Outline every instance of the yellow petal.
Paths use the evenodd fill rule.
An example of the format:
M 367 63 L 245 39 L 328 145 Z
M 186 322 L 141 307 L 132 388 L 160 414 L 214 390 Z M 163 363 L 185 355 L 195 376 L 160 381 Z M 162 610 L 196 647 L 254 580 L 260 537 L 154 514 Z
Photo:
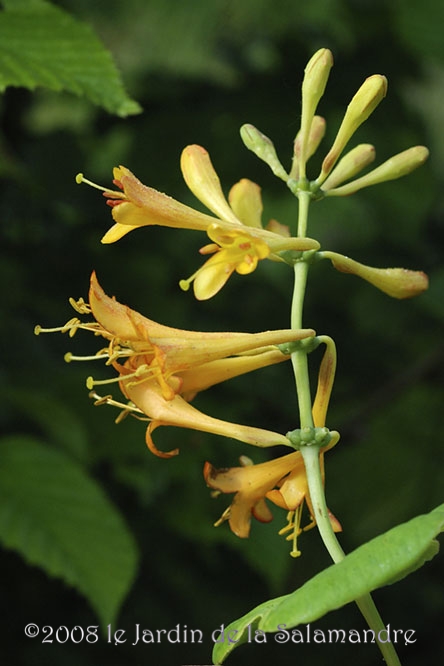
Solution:
M 245 225 L 252 227 L 262 228 L 261 220 L 263 208 L 260 187 L 255 183 L 247 179 L 242 179 L 232 187 L 229 193 L 229 201 L 232 209 L 237 218 Z
M 199 212 L 152 188 L 144 185 L 138 180 L 130 170 L 120 166 L 118 180 L 123 188 L 126 199 L 123 201 L 113 200 L 112 214 L 114 219 L 118 224 L 129 225 L 134 228 L 142 226 L 155 225 L 189 229 L 206 230 L 209 224 L 215 221 L 212 217 Z
M 227 202 L 223 193 L 219 179 L 214 169 L 207 151 L 203 147 L 196 145 L 190 145 L 183 150 L 181 158 L 181 168 L 186 184 L 196 197 L 210 210 L 223 220 L 236 225 L 240 224 Z
M 182 381 L 180 392 L 188 402 L 199 392 L 206 389 L 214 385 L 249 372 L 277 363 L 288 360 L 289 356 L 285 355 L 277 349 L 270 349 L 260 353 L 256 353 L 217 360 L 202 364 L 193 368 L 180 373 L 179 377 Z

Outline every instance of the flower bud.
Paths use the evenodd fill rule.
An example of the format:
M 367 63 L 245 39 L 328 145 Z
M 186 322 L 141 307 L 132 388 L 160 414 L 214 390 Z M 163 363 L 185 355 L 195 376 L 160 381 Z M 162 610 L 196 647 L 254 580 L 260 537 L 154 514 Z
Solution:
M 367 78 L 352 99 L 348 106 L 342 122 L 332 147 L 324 160 L 320 174 L 317 180 L 318 184 L 322 184 L 330 172 L 351 137 L 362 123 L 368 118 L 385 96 L 387 91 L 387 80 L 385 76 L 379 75 L 374 75 Z
M 309 61 L 305 69 L 305 74 L 302 86 L 302 110 L 300 136 L 301 136 L 299 161 L 300 165 L 300 173 L 301 177 L 305 177 L 305 164 L 308 158 L 307 154 L 310 130 L 315 112 L 319 102 L 324 92 L 331 68 L 333 65 L 333 57 L 331 51 L 323 47 L 317 51 Z
M 322 191 L 328 191 L 345 181 L 349 180 L 372 162 L 375 158 L 375 148 L 370 144 L 360 144 L 346 154 L 339 162 L 333 170 L 329 177 L 325 181 L 322 187 Z
M 390 296 L 399 299 L 410 298 L 420 294 L 428 288 L 428 278 L 426 274 L 420 271 L 414 271 L 401 268 L 387 268 L 383 269 L 366 266 L 343 255 L 329 251 L 320 253 L 322 257 L 330 259 L 334 267 L 341 272 L 351 273 L 360 277 Z
M 345 196 L 354 193 L 362 188 L 399 178 L 408 174 L 423 164 L 426 160 L 429 154 L 428 148 L 421 146 L 415 146 L 400 153 L 392 157 L 379 166 L 360 178 L 335 189 L 328 191 L 328 196 Z M 332 175 L 336 172 L 336 168 Z M 330 181 L 330 177 L 326 182 Z
M 253 152 L 262 160 L 268 164 L 274 174 L 285 182 L 288 180 L 288 175 L 284 169 L 277 156 L 275 148 L 271 140 L 266 136 L 260 132 L 257 128 L 250 124 L 244 124 L 239 131 L 243 142 L 247 148 Z
M 326 126 L 325 118 L 315 115 L 312 121 L 305 150 L 305 163 L 315 153 L 321 141 L 325 134 Z M 290 178 L 297 180 L 299 175 L 302 151 L 302 147 L 301 143 L 302 139 L 302 134 L 299 130 L 294 142 L 294 151 L 292 169 L 290 174 Z

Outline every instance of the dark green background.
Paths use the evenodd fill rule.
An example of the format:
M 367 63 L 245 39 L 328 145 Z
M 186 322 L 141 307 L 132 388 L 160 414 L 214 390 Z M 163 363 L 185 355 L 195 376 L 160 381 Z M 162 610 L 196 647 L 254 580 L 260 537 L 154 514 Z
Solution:
M 442 502 L 443 456 L 443 201 L 444 145 L 441 126 L 444 91 L 443 4 L 438 0 L 314 0 L 310 2 L 259 0 L 184 0 L 137 0 L 98 2 L 66 0 L 57 4 L 93 25 L 118 62 L 129 91 L 144 107 L 144 114 L 123 120 L 107 115 L 79 98 L 9 89 L 1 99 L 1 140 L 0 253 L 2 376 L 0 419 L 4 432 L 37 435 L 51 447 L 67 449 L 67 443 L 57 439 L 30 405 L 41 397 L 55 414 L 60 402 L 70 409 L 70 417 L 84 435 L 85 451 L 81 461 L 124 515 L 141 550 L 140 572 L 119 616 L 118 627 L 173 628 L 178 623 L 204 631 L 203 645 L 109 646 L 43 645 L 23 637 L 25 623 L 87 627 L 98 622 L 82 596 L 27 564 L 14 552 L 1 551 L 3 629 L 0 649 L 8 665 L 118 665 L 210 663 L 210 633 L 271 596 L 286 593 L 330 563 L 315 530 L 301 537 L 302 557 L 296 562 L 289 557 L 289 545 L 275 534 L 286 518 L 277 508 L 273 524 L 254 524 L 250 541 L 240 541 L 224 527 L 211 527 L 230 499 L 212 500 L 201 475 L 205 459 L 223 467 L 236 464 L 240 453 L 261 461 L 261 453 L 213 436 L 167 429 L 155 433 L 159 448 L 182 447 L 180 456 L 168 461 L 155 459 L 144 447 L 144 425 L 130 419 L 115 427 L 111 408 L 93 409 L 83 379 L 97 368 L 63 363 L 64 351 L 95 352 L 95 341 L 88 337 L 33 337 L 34 324 L 57 325 L 72 317 L 67 298 L 85 296 L 93 267 L 107 292 L 159 322 L 197 330 L 261 330 L 288 326 L 292 274 L 288 267 L 264 261 L 250 277 L 235 276 L 211 302 L 198 303 L 178 289 L 178 280 L 191 274 L 201 262 L 197 250 L 205 241 L 198 233 L 155 228 L 138 230 L 111 247 L 99 245 L 111 216 L 98 193 L 73 181 L 78 170 L 105 186 L 110 184 L 112 167 L 123 163 L 148 184 L 195 206 L 178 170 L 180 151 L 191 142 L 207 147 L 226 191 L 241 176 L 256 180 L 264 190 L 265 214 L 287 224 L 296 218 L 296 203 L 280 181 L 240 143 L 240 124 L 251 122 L 272 138 L 286 167 L 301 113 L 299 90 L 305 62 L 318 47 L 330 47 L 336 62 L 319 112 L 327 118 L 328 134 L 319 153 L 324 155 L 349 100 L 366 76 L 381 72 L 389 78 L 389 95 L 352 141 L 375 143 L 378 163 L 418 142 L 430 146 L 432 156 L 424 168 L 403 180 L 367 189 L 350 198 L 313 204 L 310 232 L 324 247 L 376 266 L 402 266 L 429 272 L 430 292 L 414 301 L 396 302 L 356 278 L 336 273 L 327 263 L 315 267 L 310 276 L 304 324 L 336 338 L 339 358 L 338 375 L 327 424 L 341 432 L 341 443 L 326 459 L 328 504 L 343 524 L 342 546 L 348 551 L 379 533 Z M 398 650 L 405 666 L 436 662 L 444 605 L 442 556 L 411 577 L 374 594 L 384 620 L 396 628 L 415 629 L 418 642 Z M 291 367 L 281 365 L 202 394 L 195 404 L 214 416 L 284 431 L 298 426 Z M 365 666 L 381 662 L 375 646 L 275 645 L 271 638 L 267 645 L 242 647 L 230 657 L 230 664 L 325 664 L 329 659 Z M 321 628 L 363 628 L 357 608 L 349 606 L 315 624 Z M 321 159 L 313 158 L 313 178 Z

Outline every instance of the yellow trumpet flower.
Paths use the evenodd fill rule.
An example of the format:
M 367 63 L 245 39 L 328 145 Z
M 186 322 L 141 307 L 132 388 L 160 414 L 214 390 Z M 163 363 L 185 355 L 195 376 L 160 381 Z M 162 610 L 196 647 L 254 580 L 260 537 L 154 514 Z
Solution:
M 313 239 L 292 237 L 262 227 L 261 220 L 262 205 L 259 186 L 245 178 L 234 185 L 229 194 L 229 201 L 225 198 L 217 175 L 206 150 L 199 145 L 190 145 L 182 152 L 181 167 L 185 181 L 192 192 L 214 215 L 209 215 L 199 212 L 152 188 L 143 185 L 130 170 L 123 166 L 113 169 L 114 183 L 119 190 L 110 190 L 96 185 L 79 174 L 76 179 L 78 183 L 85 182 L 101 190 L 112 209 L 112 215 L 115 223 L 102 238 L 102 243 L 112 243 L 136 228 L 153 225 L 204 231 L 208 234 L 213 243 L 202 248 L 201 254 L 215 253 L 200 270 L 187 280 L 181 281 L 182 288 L 187 289 L 194 279 L 195 296 L 201 300 L 209 298 L 219 291 L 234 271 L 245 275 L 256 269 L 258 261 L 266 258 L 275 259 L 279 252 L 287 250 L 302 251 L 319 249 L 319 243 Z

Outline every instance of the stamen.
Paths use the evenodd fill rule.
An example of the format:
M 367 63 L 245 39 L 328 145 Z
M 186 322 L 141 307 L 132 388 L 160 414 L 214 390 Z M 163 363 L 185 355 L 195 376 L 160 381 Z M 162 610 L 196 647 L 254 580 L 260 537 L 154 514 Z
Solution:
M 105 358 L 108 359 L 108 354 L 101 354 L 99 353 L 95 355 L 87 356 L 78 356 L 74 355 L 70 352 L 67 352 L 64 356 L 64 358 L 65 362 L 69 363 L 72 361 L 83 361 L 100 360 Z
M 85 302 L 83 298 L 80 298 L 76 301 L 74 298 L 70 297 L 69 300 L 70 305 L 72 306 L 74 310 L 81 314 L 87 314 L 91 313 L 91 307 Z
M 145 374 L 152 374 L 152 368 L 145 364 L 138 367 L 136 371 L 130 374 L 120 375 L 116 377 L 104 380 L 96 380 L 91 376 L 88 377 L 86 381 L 86 385 L 89 390 L 93 389 L 97 385 L 102 385 L 119 382 L 123 381 L 124 382 L 133 377 L 138 378 Z M 147 377 L 143 377 L 140 381 L 144 381 Z
M 140 409 L 130 402 L 126 404 L 113 400 L 111 394 L 103 397 L 99 396 L 95 391 L 90 391 L 89 397 L 95 400 L 94 406 L 99 406 L 104 404 L 116 407 L 122 410 L 115 420 L 116 425 L 119 423 L 130 414 L 141 420 L 148 420 L 150 419 L 141 418 L 138 414 L 144 414 Z
M 302 512 L 303 503 L 301 503 L 294 512 L 295 516 L 294 525 L 295 528 L 293 534 L 293 547 L 290 553 L 291 557 L 295 558 L 301 556 L 301 551 L 297 547 L 297 539 L 300 533 L 301 533 L 300 524 Z
M 85 183 L 94 188 L 104 192 L 112 194 L 112 192 L 107 188 L 100 186 L 84 177 L 83 173 L 78 173 L 75 178 L 77 184 Z
M 213 524 L 214 528 L 219 526 L 224 522 L 229 519 L 231 511 L 231 506 L 229 506 L 223 513 L 219 519 Z
M 286 537 L 286 541 L 293 541 L 293 546 L 290 555 L 294 558 L 301 556 L 301 551 L 297 547 L 297 539 L 299 535 L 302 531 L 300 527 L 300 524 L 302 513 L 303 504 L 302 503 L 295 509 L 297 510 L 292 510 L 287 513 L 287 525 L 278 532 L 279 535 L 283 535 L 291 530 L 293 532 Z

